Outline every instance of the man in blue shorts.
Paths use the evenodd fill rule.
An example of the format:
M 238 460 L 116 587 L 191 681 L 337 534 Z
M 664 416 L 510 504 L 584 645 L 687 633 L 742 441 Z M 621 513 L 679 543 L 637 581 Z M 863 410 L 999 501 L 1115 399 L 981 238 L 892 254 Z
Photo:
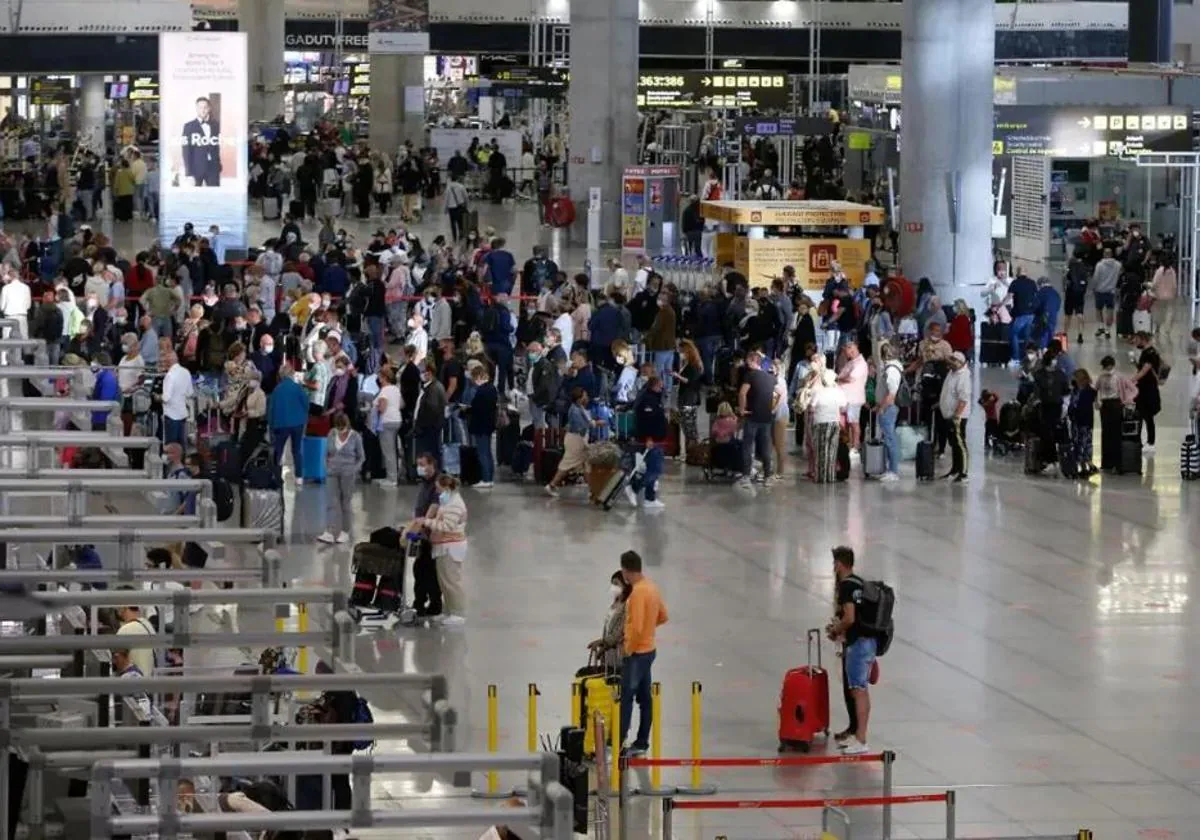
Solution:
M 1115 259 L 1111 248 L 1105 248 L 1101 259 L 1093 270 L 1091 287 L 1093 291 L 1099 327 L 1096 332 L 1096 338 L 1111 338 L 1114 319 L 1115 295 L 1122 270 L 1121 263 Z
M 827 627 L 827 634 L 831 640 L 843 642 L 843 691 L 849 718 L 847 729 L 834 735 L 840 750 L 847 755 L 868 754 L 867 736 L 870 713 L 869 683 L 876 659 L 877 641 L 873 633 L 863 631 L 857 625 L 856 611 L 863 601 L 864 581 L 854 573 L 854 552 L 850 547 L 840 546 L 832 549 L 836 584 L 836 611 L 834 619 Z

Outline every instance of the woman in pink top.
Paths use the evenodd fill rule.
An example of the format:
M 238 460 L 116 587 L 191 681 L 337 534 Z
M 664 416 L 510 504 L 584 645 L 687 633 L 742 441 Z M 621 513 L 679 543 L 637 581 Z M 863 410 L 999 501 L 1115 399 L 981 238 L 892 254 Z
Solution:
M 1175 301 L 1178 291 L 1177 274 L 1172 257 L 1168 256 L 1155 272 L 1152 282 L 1152 290 L 1156 301 L 1153 310 L 1158 317 L 1155 329 L 1156 335 L 1160 332 L 1170 334 L 1173 327 L 1176 306 Z
M 866 383 L 869 372 L 867 363 L 860 353 L 855 341 L 851 340 L 845 343 L 843 350 L 844 361 L 838 376 L 838 384 L 846 398 L 846 416 L 848 428 L 849 447 L 852 454 L 858 451 L 861 437 L 860 420 L 861 412 L 866 402 Z

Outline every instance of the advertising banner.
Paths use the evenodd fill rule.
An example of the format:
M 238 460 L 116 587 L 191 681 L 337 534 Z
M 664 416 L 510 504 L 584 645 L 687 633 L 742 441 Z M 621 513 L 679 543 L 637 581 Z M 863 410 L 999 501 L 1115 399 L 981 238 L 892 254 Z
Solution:
M 625 177 L 622 186 L 622 249 L 638 250 L 645 248 L 646 204 L 646 181 L 641 178 Z
M 841 266 L 853 287 L 859 287 L 865 278 L 865 264 L 871 255 L 869 242 L 862 239 L 751 239 L 740 235 L 734 244 L 734 268 L 747 277 L 751 288 L 769 287 L 773 279 L 781 277 L 785 266 L 792 266 L 801 285 L 806 289 L 815 290 L 823 289 L 832 272 L 835 262 Z
M 423 55 L 429 52 L 429 0 L 368 0 L 368 48 L 371 53 L 390 54 L 416 54 Z
M 248 176 L 247 105 L 248 94 L 247 35 L 235 32 L 160 33 L 159 115 L 160 119 L 160 195 L 159 240 L 168 246 L 181 232 L 185 223 L 192 222 L 199 233 L 217 224 L 226 247 L 245 248 L 248 234 L 247 180 Z

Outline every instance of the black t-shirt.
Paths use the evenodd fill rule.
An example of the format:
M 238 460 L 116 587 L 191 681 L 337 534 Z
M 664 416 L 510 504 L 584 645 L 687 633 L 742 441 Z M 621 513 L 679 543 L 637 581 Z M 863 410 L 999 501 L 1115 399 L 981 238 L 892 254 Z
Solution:
M 850 575 L 837 583 L 837 614 L 839 618 L 843 617 L 843 609 L 845 604 L 854 604 L 857 611 L 861 604 L 863 593 L 863 581 L 855 575 Z M 857 622 L 846 631 L 845 644 L 850 645 L 863 636 L 862 632 L 857 628 Z
M 460 403 L 465 385 L 465 377 L 463 365 L 455 358 L 451 358 L 443 360 L 440 372 L 440 381 L 447 390 L 448 398 L 452 401 Z M 453 394 L 449 393 L 451 379 L 455 379 L 457 383 L 456 388 Z
M 739 386 L 750 384 L 746 399 L 747 419 L 759 423 L 772 423 L 774 419 L 774 413 L 771 406 L 774 391 L 775 381 L 774 377 L 764 371 L 748 366 L 742 367 L 741 380 Z

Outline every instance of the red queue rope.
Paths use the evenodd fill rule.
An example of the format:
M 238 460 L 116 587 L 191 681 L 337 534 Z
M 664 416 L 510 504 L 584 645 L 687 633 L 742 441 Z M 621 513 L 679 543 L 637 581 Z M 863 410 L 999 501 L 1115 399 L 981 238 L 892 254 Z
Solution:
M 719 800 L 674 800 L 670 807 L 674 810 L 741 810 L 764 809 L 807 809 L 833 807 L 843 808 L 926 803 L 946 803 L 950 795 L 944 792 L 933 794 L 918 794 L 894 796 L 852 797 L 817 799 Z
M 723 767 L 727 768 L 746 767 L 779 767 L 812 766 L 854 763 L 882 763 L 885 759 L 884 753 L 855 755 L 831 755 L 760 758 L 750 758 L 724 757 L 693 759 L 631 758 L 627 761 L 628 766 L 633 768 L 644 767 Z

